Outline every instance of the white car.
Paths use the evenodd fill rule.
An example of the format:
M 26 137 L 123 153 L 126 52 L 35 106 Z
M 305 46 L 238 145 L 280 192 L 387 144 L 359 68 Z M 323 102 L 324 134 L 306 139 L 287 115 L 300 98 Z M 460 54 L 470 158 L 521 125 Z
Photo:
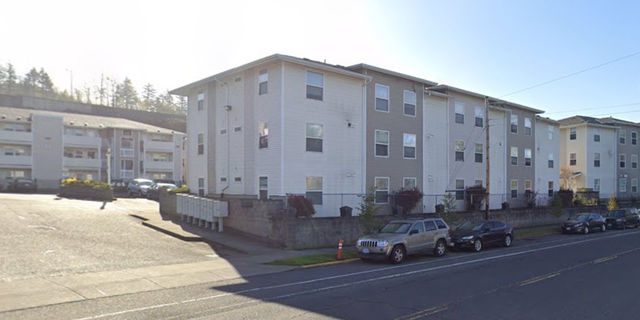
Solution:
M 127 192 L 128 196 L 133 197 L 137 196 L 140 197 L 146 197 L 147 193 L 149 189 L 154 183 L 152 180 L 146 179 L 142 179 L 138 178 L 140 179 L 135 179 L 130 182 L 129 183 L 127 187 Z

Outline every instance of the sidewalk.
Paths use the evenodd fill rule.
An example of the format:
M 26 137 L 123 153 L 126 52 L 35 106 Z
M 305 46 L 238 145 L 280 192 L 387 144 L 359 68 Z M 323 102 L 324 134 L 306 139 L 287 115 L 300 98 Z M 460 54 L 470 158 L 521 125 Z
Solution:
M 0 312 L 91 299 L 149 291 L 208 283 L 287 271 L 299 267 L 267 265 L 263 264 L 271 261 L 335 251 L 335 249 L 297 250 L 286 250 L 269 245 L 229 229 L 222 233 L 183 223 L 177 224 L 164 219 L 156 212 L 135 212 L 132 216 L 139 218 L 144 225 L 183 240 L 208 242 L 213 247 L 220 247 L 235 252 L 227 257 L 213 256 L 210 261 L 139 268 L 63 276 L 46 277 L 21 280 L 10 282 L 0 282 Z

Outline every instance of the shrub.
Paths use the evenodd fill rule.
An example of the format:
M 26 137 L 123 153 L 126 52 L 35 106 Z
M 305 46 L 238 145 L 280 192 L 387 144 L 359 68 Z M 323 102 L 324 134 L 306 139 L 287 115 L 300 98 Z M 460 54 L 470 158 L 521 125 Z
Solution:
M 563 214 L 562 206 L 563 208 L 563 200 L 559 194 L 555 192 L 552 202 L 552 208 L 551 215 L 555 217 L 558 221 Z
M 614 211 L 612 210 L 618 209 L 618 205 L 616 196 L 612 194 L 610 197 L 609 202 L 608 200 L 607 209 L 610 211 Z
M 398 192 L 395 193 L 395 204 L 403 209 L 403 214 L 407 214 L 411 213 L 422 199 L 424 195 L 417 187 L 416 188 L 408 189 L 401 188 Z
M 168 192 L 173 194 L 182 193 L 190 193 L 190 189 L 185 185 L 183 184 L 180 188 L 169 190 Z
M 376 197 L 375 192 L 375 188 L 371 188 L 369 194 L 359 196 L 361 199 L 358 209 L 360 212 L 358 217 L 361 225 L 362 230 L 364 235 L 370 234 L 382 227 L 381 222 L 377 218 L 377 213 L 381 207 L 375 205 L 375 201 Z
M 561 188 L 557 193 L 561 197 L 563 205 L 563 206 L 567 207 L 572 205 L 573 203 L 574 194 L 573 190 L 569 189 L 565 189 Z
M 457 214 L 457 209 L 455 196 L 451 193 L 446 193 L 443 198 L 441 203 L 444 208 L 444 212 L 441 216 L 445 221 L 449 226 L 457 224 L 459 218 Z
M 79 180 L 75 178 L 70 178 L 68 179 L 64 179 L 61 184 L 63 187 L 67 187 L 84 188 L 90 189 L 105 190 L 112 189 L 112 186 L 104 182 L 99 181 L 95 180 Z
M 301 217 L 299 216 L 310 217 L 316 212 L 312 201 L 303 195 L 288 195 L 288 204 L 296 209 L 296 216 Z
M 467 208 L 471 208 L 477 211 L 480 210 L 486 196 L 486 189 L 481 185 L 477 185 L 473 186 L 465 188 L 465 199 L 467 203 Z

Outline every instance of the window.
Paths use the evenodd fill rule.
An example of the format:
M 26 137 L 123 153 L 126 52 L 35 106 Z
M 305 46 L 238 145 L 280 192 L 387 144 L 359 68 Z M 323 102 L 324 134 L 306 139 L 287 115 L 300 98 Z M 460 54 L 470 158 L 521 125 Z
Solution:
M 464 105 L 459 103 L 456 103 L 455 106 L 455 123 L 464 124 Z
M 132 136 L 132 130 L 123 130 L 123 135 L 126 136 Z M 82 133 L 80 134 L 75 133 L 77 134 L 75 135 L 83 135 Z M 81 129 L 80 131 L 82 131 Z
M 234 182 L 241 182 L 242 180 L 242 178 L 240 177 L 234 177 Z
M 552 125 L 548 125 L 548 140 L 553 140 L 554 131 L 554 126 Z
M 379 204 L 388 203 L 389 183 L 389 178 L 387 177 L 376 177 L 375 180 L 375 189 L 376 187 L 375 196 L 375 203 Z
M 554 168 L 554 155 L 553 153 L 549 153 L 548 158 L 548 168 Z
M 221 177 L 220 180 L 220 182 L 226 182 L 227 180 L 227 178 L 225 177 Z
M 203 133 L 199 133 L 197 136 L 197 155 L 203 155 L 204 153 L 204 135 Z
M 638 193 L 638 179 L 631 179 L 631 193 Z
M 269 131 L 268 126 L 268 122 L 260 122 L 259 127 L 259 149 L 268 148 L 268 135 Z
M 205 183 L 204 178 L 198 178 L 198 194 L 200 197 L 204 197 L 205 193 Z
M 631 144 L 633 145 L 637 145 L 637 141 L 638 139 L 637 137 L 638 133 L 636 132 L 631 132 Z
M 510 129 L 511 133 L 518 133 L 518 115 L 511 115 Z
M 526 149 L 525 147 L 524 154 L 525 162 L 525 166 L 530 167 L 532 164 L 532 150 L 530 149 Z
M 431 231 L 436 230 L 436 226 L 434 222 L 432 221 L 426 221 L 424 222 L 426 231 Z
M 133 160 L 121 160 L 121 167 L 120 178 L 129 179 L 135 178 L 134 177 L 133 164 Z
M 483 150 L 484 152 L 483 144 L 477 143 L 475 145 L 475 162 L 478 163 L 482 163 L 483 161 Z
M 411 91 L 404 90 L 404 115 L 412 116 L 416 116 L 416 93 Z
M 203 91 L 199 91 L 197 98 L 197 110 L 199 111 L 204 109 L 204 95 Z
M 120 152 L 122 157 L 133 157 L 134 155 L 134 149 L 133 139 L 131 138 L 123 138 L 121 141 L 121 148 Z
M 570 153 L 570 166 L 575 166 L 577 163 L 577 157 L 576 153 Z
M 525 192 L 531 192 L 532 190 L 532 181 L 530 180 L 525 180 Z
M 601 158 L 601 154 L 599 153 L 594 153 L 594 167 L 600 167 L 601 163 L 600 164 Z
M 482 187 L 483 185 L 483 180 L 475 180 L 474 185 L 474 186 L 478 186 Z
M 307 92 L 306 97 L 309 99 L 319 100 L 322 101 L 323 99 L 323 86 L 324 78 L 323 74 L 310 71 L 307 71 Z
M 83 158 L 83 151 L 81 150 L 75 150 L 74 154 L 74 158 L 80 159 Z
M 594 183 L 593 190 L 596 191 L 600 191 L 600 179 L 596 178 L 595 180 L 594 178 Z
M 447 229 L 447 227 L 443 221 L 438 219 L 439 220 L 435 220 L 436 226 L 437 224 L 438 229 Z
M 621 169 L 626 168 L 626 154 L 620 154 L 619 157 L 619 166 Z
M 424 223 L 422 222 L 417 222 L 412 226 L 411 231 L 416 230 L 418 231 L 418 234 L 423 233 L 424 233 Z
M 321 152 L 323 151 L 323 125 L 317 124 L 307 123 L 306 128 L 306 151 Z
M 626 132 L 625 130 L 621 130 L 619 133 L 619 143 L 622 144 L 626 144 Z
M 553 181 L 549 181 L 548 184 L 548 197 L 552 198 L 554 195 L 554 183 Z
M 414 177 L 407 177 L 403 178 L 403 188 L 406 189 L 412 189 L 417 187 L 417 179 Z
M 389 143 L 389 131 L 377 130 L 375 130 L 375 156 L 384 157 L 388 157 Z
M 221 129 L 220 132 L 221 135 L 225 135 L 227 132 L 227 130 L 225 129 Z
M 532 119 L 530 118 L 525 117 L 524 119 L 525 135 L 529 136 L 532 135 Z
M 234 132 L 241 132 L 242 130 L 242 129 L 239 125 L 238 127 L 234 127 Z
M 404 158 L 411 159 L 415 159 L 416 157 L 416 135 L 414 134 L 409 134 L 405 133 L 403 136 L 403 154 Z
M 631 155 L 631 169 L 637 169 L 638 167 L 638 155 Z
M 258 84 L 259 90 L 258 94 L 260 95 L 267 94 L 268 92 L 268 74 L 266 69 L 259 71 L 258 80 L 259 86 Z
M 511 147 L 510 151 L 511 161 L 511 165 L 517 165 L 518 163 L 518 147 Z
M 306 198 L 311 200 L 314 205 L 323 205 L 323 177 L 306 177 L 306 195 L 305 193 Z
M 511 198 L 517 198 L 518 192 L 518 181 L 516 180 L 511 180 L 510 184 Z
M 260 178 L 259 176 L 259 199 L 262 200 L 267 200 L 268 198 L 268 177 L 261 176 Z
M 388 112 L 389 112 L 389 87 L 384 85 L 376 84 L 375 85 L 375 110 L 379 111 Z
M 464 190 L 465 186 L 464 179 L 456 179 L 455 182 L 456 183 L 455 188 L 456 186 L 455 196 L 456 200 L 464 200 Z
M 627 178 L 620 178 L 619 181 L 619 191 L 622 192 L 626 192 L 627 190 L 626 186 L 627 180 Z
M 455 141 L 455 161 L 464 161 L 464 149 L 465 151 L 464 145 L 464 141 Z
M 96 152 L 94 151 L 88 151 L 87 154 L 87 158 L 92 159 L 96 159 Z
M 595 129 L 594 132 L 594 142 L 600 142 L 600 131 L 599 129 Z
M 570 128 L 570 140 L 576 140 L 577 136 L 577 129 L 575 128 Z
M 483 127 L 483 108 L 478 106 L 476 106 L 475 109 L 475 126 L 478 127 Z

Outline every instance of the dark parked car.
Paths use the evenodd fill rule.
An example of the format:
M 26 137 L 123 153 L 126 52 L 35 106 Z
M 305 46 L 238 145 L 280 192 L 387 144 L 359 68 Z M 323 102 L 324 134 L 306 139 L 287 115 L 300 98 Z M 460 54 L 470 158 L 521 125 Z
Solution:
M 461 225 L 451 232 L 452 243 L 455 248 L 470 248 L 477 252 L 481 251 L 485 246 L 494 245 L 501 245 L 506 247 L 510 247 L 514 238 L 514 232 L 512 227 L 500 221 L 468 221 Z
M 581 233 L 588 234 L 592 230 L 599 230 L 605 232 L 607 228 L 605 218 L 598 214 L 588 213 L 578 214 L 570 217 L 560 226 L 562 233 Z
M 120 179 L 112 179 L 111 182 L 111 186 L 113 187 L 113 191 L 116 192 L 127 192 L 127 187 L 128 185 L 124 180 Z
M 35 193 L 37 190 L 37 182 L 31 179 L 25 178 L 15 178 L 7 185 L 7 190 L 11 192 L 30 192 Z
M 159 200 L 160 189 L 164 187 L 168 191 L 179 188 L 174 184 L 168 183 L 155 183 L 148 189 L 147 194 L 147 199 L 152 200 Z
M 606 224 L 608 228 L 616 228 L 625 229 L 632 226 L 638 228 L 640 223 L 638 215 L 633 213 L 630 209 L 627 208 L 623 209 L 616 209 L 609 212 L 606 217 Z

